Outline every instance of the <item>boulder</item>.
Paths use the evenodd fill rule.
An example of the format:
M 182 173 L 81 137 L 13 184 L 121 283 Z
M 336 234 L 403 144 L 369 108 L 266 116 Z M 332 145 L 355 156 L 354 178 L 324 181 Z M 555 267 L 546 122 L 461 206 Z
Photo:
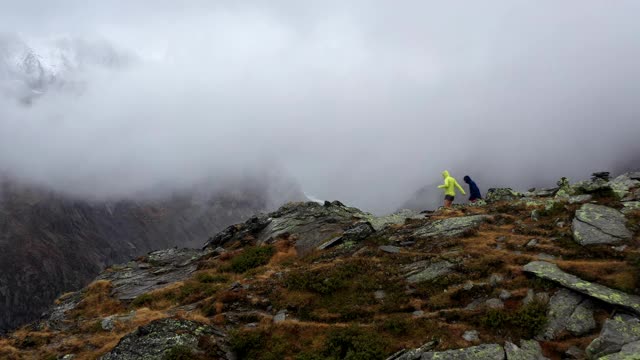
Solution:
M 471 216 L 467 216 L 450 218 L 432 221 L 414 231 L 413 236 L 420 238 L 443 237 L 454 237 L 463 235 L 468 231 L 472 230 L 478 227 L 483 223 L 489 220 L 492 217 L 485 215 L 473 215 Z
M 192 321 L 167 318 L 154 321 L 124 336 L 115 347 L 100 359 L 105 360 L 145 360 L 169 358 L 194 358 L 205 355 L 217 359 L 229 359 L 233 358 L 225 343 L 225 334 L 218 329 L 204 324 Z
M 404 349 L 397 352 L 386 359 L 387 360 L 417 360 L 421 359 L 421 358 L 424 353 L 429 351 L 436 347 L 438 343 L 437 341 L 431 341 L 416 349 L 408 350 Z
M 635 342 L 629 343 L 623 346 L 622 347 L 620 352 L 612 354 L 599 358 L 599 360 L 640 360 L 640 340 Z
M 547 314 L 548 321 L 538 338 L 542 340 L 554 340 L 558 334 L 565 329 L 567 321 L 571 316 L 578 305 L 582 302 L 583 298 L 580 294 L 574 292 L 567 289 L 561 289 L 551 297 Z
M 432 280 L 438 277 L 451 273 L 454 266 L 454 264 L 444 260 L 431 263 L 427 261 L 422 261 L 410 264 L 404 267 L 404 270 L 407 271 L 406 276 L 408 283 L 417 283 Z
M 506 360 L 549 360 L 542 354 L 542 349 L 540 345 L 537 341 L 533 340 L 521 340 L 520 347 L 508 341 L 505 342 L 505 346 Z
M 406 219 L 423 219 L 424 215 L 412 210 L 402 209 L 392 214 L 383 216 L 370 216 L 366 219 L 371 223 L 375 231 L 379 231 L 383 229 L 387 226 L 397 224 L 404 224 Z
M 391 253 L 398 253 L 400 252 L 400 248 L 399 247 L 386 245 L 387 246 L 379 246 L 379 249 L 384 252 Z
M 606 321 L 598 338 L 594 339 L 586 349 L 587 356 L 591 359 L 598 359 L 606 355 L 612 354 L 621 351 L 623 346 L 640 340 L 640 319 L 626 314 L 619 314 Z
M 594 315 L 594 305 L 592 301 L 588 299 L 586 299 L 579 304 L 571 315 L 566 324 L 566 329 L 575 336 L 581 336 L 590 332 L 596 328 L 597 324 Z
M 589 194 L 581 194 L 583 195 L 578 195 L 572 196 L 568 198 L 568 203 L 570 204 L 574 204 L 585 203 L 591 201 L 593 197 Z
M 613 191 L 619 199 L 625 198 L 629 193 L 631 189 L 640 187 L 640 181 L 637 176 L 637 173 L 626 173 L 621 175 L 620 175 L 610 182 L 610 186 Z
M 582 245 L 601 244 L 612 244 L 631 239 L 633 234 L 625 227 L 626 220 L 623 214 L 617 210 L 606 206 L 591 204 L 584 204 L 576 213 L 572 226 L 574 240 Z
M 519 193 L 515 191 L 510 188 L 490 188 L 487 192 L 485 200 L 489 203 L 500 201 L 512 201 L 523 197 L 523 194 Z
M 583 280 L 578 277 L 563 271 L 554 264 L 542 261 L 534 261 L 527 264 L 523 267 L 524 271 L 534 274 L 539 277 L 556 282 L 565 287 L 604 302 L 626 309 L 640 315 L 640 297 L 609 288 L 599 284 Z
M 421 358 L 423 360 L 497 360 L 505 360 L 505 352 L 501 345 L 495 344 L 483 344 L 481 345 L 459 349 L 436 352 L 432 352 L 432 351 L 424 353 Z
M 466 331 L 462 336 L 465 341 L 472 342 L 479 341 L 478 332 L 477 330 L 468 330 L 470 331 Z
M 636 211 L 640 210 L 640 201 L 628 201 L 622 203 L 623 207 L 624 208 L 620 211 L 624 214 L 627 214 Z

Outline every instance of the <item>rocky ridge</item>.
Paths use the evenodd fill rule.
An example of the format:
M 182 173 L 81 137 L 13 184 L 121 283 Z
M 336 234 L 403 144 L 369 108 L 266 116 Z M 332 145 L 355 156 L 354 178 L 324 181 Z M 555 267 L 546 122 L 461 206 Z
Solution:
M 0 341 L 0 357 L 11 359 L 134 359 L 637 359 L 640 345 L 640 211 L 629 209 L 628 203 L 638 201 L 639 176 L 633 172 L 608 180 L 599 178 L 572 184 L 565 179 L 555 188 L 523 192 L 495 189 L 485 203 L 423 213 L 405 212 L 380 218 L 337 202 L 287 204 L 274 213 L 257 215 L 211 237 L 201 249 L 168 249 L 154 252 L 123 265 L 109 267 L 85 290 L 64 295 L 39 322 L 16 331 Z M 595 228 L 590 231 L 576 231 L 575 219 Z M 603 233 L 614 237 L 603 242 Z

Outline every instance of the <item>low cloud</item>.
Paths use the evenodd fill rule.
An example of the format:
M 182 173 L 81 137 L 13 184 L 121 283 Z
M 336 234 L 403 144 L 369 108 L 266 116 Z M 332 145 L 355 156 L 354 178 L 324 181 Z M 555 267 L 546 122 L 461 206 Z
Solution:
M 584 178 L 594 171 L 634 165 L 640 152 L 637 89 L 640 79 L 637 7 L 631 0 L 604 5 L 596 1 L 566 2 L 485 2 L 481 5 L 438 4 L 418 1 L 393 5 L 333 2 L 303 6 L 294 1 L 277 1 L 268 6 L 256 2 L 211 4 L 197 1 L 180 8 L 170 2 L 138 2 L 129 8 L 112 1 L 94 9 L 73 0 L 53 6 L 33 1 L 10 6 L 0 17 L 3 29 L 29 44 L 56 37 L 49 45 L 80 38 L 85 49 L 107 49 L 130 60 L 118 66 L 87 65 L 70 75 L 79 91 L 52 86 L 28 105 L 11 95 L 0 97 L 0 172 L 82 196 L 127 197 L 153 188 L 184 187 L 212 178 L 213 183 L 267 170 L 292 177 L 307 192 L 321 199 L 338 199 L 375 212 L 394 210 L 423 185 L 439 181 L 441 169 L 448 169 L 460 180 L 466 173 L 483 180 L 482 188 L 507 185 L 522 189 L 537 185 L 551 185 L 561 176 Z M 37 3 L 43 11 L 37 16 L 26 10 Z M 40 32 L 28 30 L 40 23 Z M 44 51 L 35 52 L 46 62 Z

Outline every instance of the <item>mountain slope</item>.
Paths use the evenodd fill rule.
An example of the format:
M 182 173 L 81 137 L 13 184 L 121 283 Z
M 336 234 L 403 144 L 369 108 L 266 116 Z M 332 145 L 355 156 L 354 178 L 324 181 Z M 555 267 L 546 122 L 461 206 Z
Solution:
M 238 185 L 214 192 L 186 191 L 154 200 L 105 202 L 80 200 L 43 189 L 20 185 L 5 181 L 0 192 L 0 322 L 0 329 L 9 329 L 35 319 L 62 292 L 79 289 L 86 284 L 108 265 L 125 261 L 155 249 L 177 246 L 200 248 L 211 233 L 218 231 L 231 224 L 248 218 L 257 212 L 269 209 L 270 193 L 273 189 Z M 291 190 L 291 199 L 303 198 Z
M 10 359 L 55 358 L 73 354 L 75 359 L 234 359 L 502 359 L 621 358 L 637 356 L 640 326 L 640 173 L 633 173 L 608 181 L 598 179 L 561 186 L 553 192 L 522 193 L 499 189 L 486 194 L 488 203 L 460 206 L 424 214 L 408 212 L 379 218 L 337 202 L 288 204 L 274 213 L 254 216 L 211 237 L 203 250 L 171 249 L 153 252 L 126 264 L 110 267 L 84 290 L 62 296 L 40 322 L 14 332 L 0 342 L 0 356 Z

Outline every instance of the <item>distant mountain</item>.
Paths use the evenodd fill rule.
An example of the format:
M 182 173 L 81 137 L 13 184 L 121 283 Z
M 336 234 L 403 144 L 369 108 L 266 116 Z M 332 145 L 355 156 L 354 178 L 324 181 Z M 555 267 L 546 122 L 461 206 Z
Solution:
M 152 250 L 175 246 L 200 248 L 210 236 L 231 224 L 243 221 L 258 212 L 275 208 L 281 201 L 306 199 L 296 185 L 286 181 L 259 184 L 255 179 L 247 179 L 209 191 L 205 185 L 159 198 L 144 200 L 88 201 L 67 196 L 46 189 L 23 185 L 6 179 L 0 184 L 0 332 L 36 319 L 57 296 L 64 292 L 78 289 L 85 285 L 108 265 L 129 260 Z
M 61 38 L 48 40 L 28 41 L 16 35 L 10 34 L 0 34 L 0 95 L 14 98 L 22 103 L 29 104 L 36 99 L 51 90 L 80 91 L 83 87 L 82 72 L 93 68 L 112 69 L 125 67 L 133 61 L 133 56 L 123 51 L 118 50 L 109 43 L 103 40 L 93 42 L 80 39 L 68 38 Z

